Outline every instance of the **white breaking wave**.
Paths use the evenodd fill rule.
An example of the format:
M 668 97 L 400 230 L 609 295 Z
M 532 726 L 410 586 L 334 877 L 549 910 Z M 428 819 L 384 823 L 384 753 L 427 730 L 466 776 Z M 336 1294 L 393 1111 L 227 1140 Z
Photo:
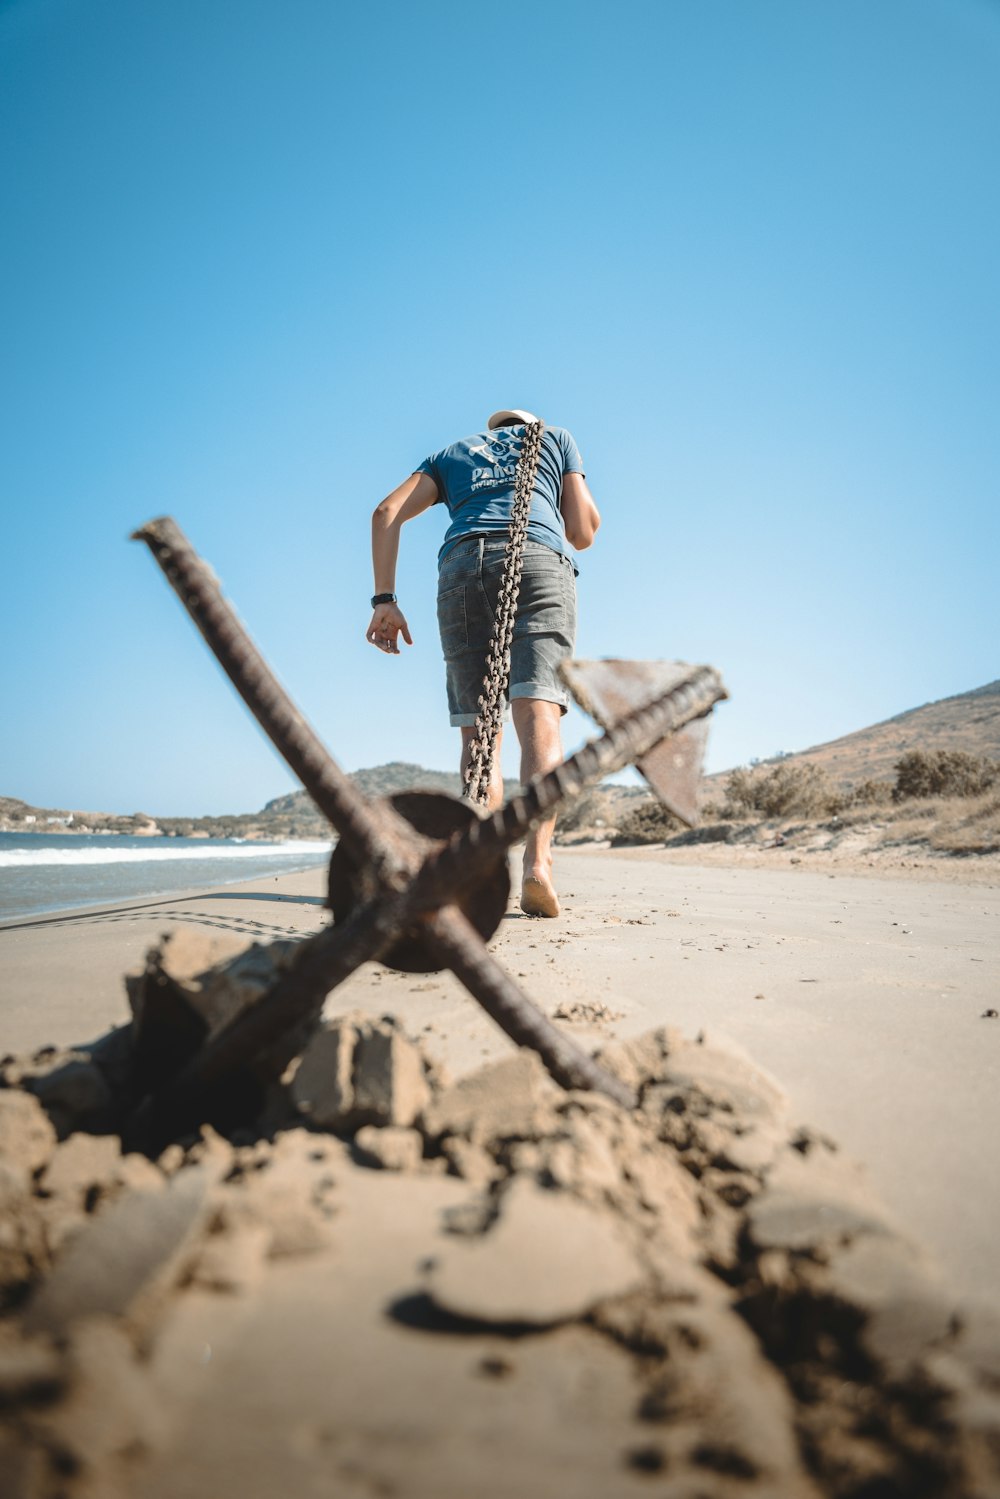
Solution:
M 276 858 L 295 859 L 307 856 L 329 854 L 331 845 L 327 842 L 302 840 L 277 844 L 252 842 L 223 846 L 217 845 L 145 848 L 104 846 L 100 847 L 11 849 L 0 850 L 0 868 L 102 865 L 122 863 L 133 864 L 160 862 Z

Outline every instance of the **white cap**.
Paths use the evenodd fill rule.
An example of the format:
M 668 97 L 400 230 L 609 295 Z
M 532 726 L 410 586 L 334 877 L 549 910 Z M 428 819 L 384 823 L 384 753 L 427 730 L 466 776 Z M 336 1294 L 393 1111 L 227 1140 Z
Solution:
M 514 423 L 533 424 L 539 419 L 528 411 L 513 409 L 502 409 L 493 413 L 488 420 L 487 429 L 491 430 Z

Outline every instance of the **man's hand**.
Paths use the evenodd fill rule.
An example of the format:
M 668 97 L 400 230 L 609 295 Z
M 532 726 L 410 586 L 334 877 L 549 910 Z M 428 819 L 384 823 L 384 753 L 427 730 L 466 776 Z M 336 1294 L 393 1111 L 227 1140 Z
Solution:
M 388 654 L 399 654 L 398 638 L 400 634 L 409 646 L 413 643 L 406 620 L 401 610 L 394 604 L 382 604 L 375 608 L 366 636 L 367 641 Z

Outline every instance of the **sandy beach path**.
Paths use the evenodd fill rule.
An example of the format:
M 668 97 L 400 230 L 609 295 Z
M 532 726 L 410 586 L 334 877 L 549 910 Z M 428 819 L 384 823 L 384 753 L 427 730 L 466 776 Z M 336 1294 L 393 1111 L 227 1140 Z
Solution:
M 994 1150 L 1000 1127 L 1000 1021 L 982 1018 L 1000 996 L 1000 889 L 810 872 L 687 867 L 643 851 L 563 851 L 558 861 L 565 916 L 554 922 L 531 921 L 512 908 L 492 945 L 537 1001 L 590 1046 L 664 1023 L 734 1038 L 779 1079 L 802 1121 L 825 1131 L 867 1166 L 874 1188 L 908 1232 L 935 1252 L 962 1298 L 1000 1298 L 1000 1204 Z M 10 923 L 0 929 L 0 1051 L 85 1040 L 127 1016 L 122 977 L 160 933 L 178 922 L 193 922 L 266 939 L 315 930 L 322 924 L 322 872 L 314 871 L 215 891 Z M 402 975 L 368 965 L 337 993 L 330 1008 L 395 1013 L 459 1074 L 510 1046 L 449 975 Z

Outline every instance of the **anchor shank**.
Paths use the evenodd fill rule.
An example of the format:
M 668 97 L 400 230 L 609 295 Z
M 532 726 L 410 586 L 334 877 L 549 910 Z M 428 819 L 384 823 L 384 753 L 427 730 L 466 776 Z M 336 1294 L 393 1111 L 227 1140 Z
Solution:
M 148 521 L 132 537 L 145 542 L 222 667 L 266 733 L 324 815 L 365 862 L 372 864 L 384 883 L 397 885 L 407 866 L 406 845 L 390 817 L 374 810 L 343 772 L 275 676 L 221 590 L 218 580 L 170 516 Z
M 516 1044 L 536 1050 L 553 1079 L 567 1088 L 599 1091 L 630 1109 L 636 1100 L 626 1086 L 554 1026 L 494 960 L 464 916 L 452 905 L 425 919 L 429 938 L 441 957 L 490 1016 Z

